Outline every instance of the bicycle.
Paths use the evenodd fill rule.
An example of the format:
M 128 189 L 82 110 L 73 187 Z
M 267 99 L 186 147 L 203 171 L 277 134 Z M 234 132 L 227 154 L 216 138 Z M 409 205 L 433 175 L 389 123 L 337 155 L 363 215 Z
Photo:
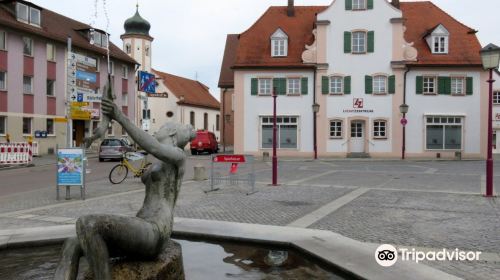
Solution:
M 109 174 L 109 179 L 112 184 L 119 184 L 123 182 L 127 178 L 129 170 L 133 173 L 135 178 L 141 177 L 144 173 L 153 163 L 147 161 L 147 157 L 144 156 L 139 167 L 140 168 L 135 168 L 128 160 L 128 153 L 124 153 L 121 162 L 117 165 L 112 168 Z

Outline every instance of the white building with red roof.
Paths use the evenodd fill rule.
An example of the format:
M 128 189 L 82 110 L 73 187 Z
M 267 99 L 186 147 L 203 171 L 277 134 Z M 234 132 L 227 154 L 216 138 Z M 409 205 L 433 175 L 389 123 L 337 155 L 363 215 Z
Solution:
M 481 47 L 473 29 L 459 22 L 431 2 L 405 2 L 381 0 L 335 0 L 328 6 L 297 6 L 290 0 L 287 6 L 271 7 L 246 31 L 238 35 L 238 42 L 226 45 L 225 57 L 235 57 L 231 66 L 226 59 L 221 70 L 222 89 L 232 94 L 234 115 L 234 152 L 260 155 L 272 149 L 272 92 L 275 88 L 278 95 L 278 154 L 284 156 L 313 156 L 316 152 L 319 157 L 401 157 L 403 148 L 406 157 L 451 158 L 459 155 L 465 158 L 484 158 L 486 154 L 487 106 L 487 74 L 482 68 L 479 51 Z M 407 104 L 408 112 L 402 115 L 400 106 Z M 319 105 L 319 112 L 313 112 L 314 104 Z M 232 72 L 232 81 L 227 74 Z

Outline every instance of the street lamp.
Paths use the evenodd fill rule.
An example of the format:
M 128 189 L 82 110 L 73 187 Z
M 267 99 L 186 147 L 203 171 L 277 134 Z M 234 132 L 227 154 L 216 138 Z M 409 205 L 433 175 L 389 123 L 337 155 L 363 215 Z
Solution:
M 487 148 L 486 175 L 486 197 L 493 197 L 493 170 L 492 147 L 492 133 L 493 135 L 492 126 L 492 120 L 493 84 L 495 80 L 493 80 L 493 70 L 498 68 L 500 60 L 500 48 L 493 44 L 489 44 L 480 51 L 483 67 L 485 70 L 489 70 L 489 80 L 487 81 L 489 84 L 489 90 L 488 123 L 488 141 Z
M 313 112 L 314 113 L 313 120 L 313 132 L 314 150 L 314 159 L 317 159 L 317 116 L 316 116 L 320 109 L 320 105 L 316 103 L 315 102 L 312 106 Z
M 404 103 L 399 106 L 400 112 L 403 116 L 401 120 L 402 130 L 403 128 L 402 143 L 402 160 L 406 159 L 405 158 L 406 142 L 406 126 L 407 122 L 406 115 L 408 113 L 409 107 L 407 104 Z

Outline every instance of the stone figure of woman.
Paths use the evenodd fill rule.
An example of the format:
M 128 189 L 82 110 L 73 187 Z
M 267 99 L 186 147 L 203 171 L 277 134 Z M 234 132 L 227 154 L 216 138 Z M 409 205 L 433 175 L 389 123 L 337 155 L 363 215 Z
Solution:
M 55 274 L 55 279 L 77 279 L 79 259 L 84 254 L 94 275 L 95 279 L 104 280 L 111 279 L 111 275 L 109 257 L 130 257 L 141 260 L 154 259 L 161 253 L 169 240 L 172 231 L 173 221 L 173 212 L 180 189 L 185 167 L 186 156 L 184 150 L 185 145 L 195 137 L 195 133 L 192 127 L 175 123 L 166 123 L 153 137 L 135 126 L 118 108 L 111 100 L 106 99 L 102 101 L 102 112 L 108 117 L 117 121 L 135 142 L 146 151 L 157 158 L 159 162 L 153 164 L 144 174 L 141 179 L 145 186 L 145 198 L 142 207 L 134 217 L 106 214 L 81 216 L 76 223 L 76 229 L 77 237 L 68 239 L 63 246 L 62 258 Z

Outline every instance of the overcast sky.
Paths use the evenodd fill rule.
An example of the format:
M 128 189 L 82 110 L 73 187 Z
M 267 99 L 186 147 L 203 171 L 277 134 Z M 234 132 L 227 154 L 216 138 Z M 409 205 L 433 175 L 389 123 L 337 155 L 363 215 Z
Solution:
M 226 33 L 242 33 L 254 23 L 270 5 L 287 5 L 288 0 L 139 0 L 139 10 L 141 15 L 151 23 L 152 27 L 150 33 L 155 39 L 153 43 L 153 68 L 163 71 L 193 79 L 197 76 L 199 80 L 209 86 L 212 94 L 219 100 L 219 92 L 217 85 L 225 43 Z M 499 19 L 500 0 L 432 0 L 435 4 L 466 25 L 479 31 L 478 36 L 480 41 L 483 46 L 491 42 L 500 45 Z M 88 24 L 94 21 L 97 28 L 106 29 L 106 22 L 103 6 L 103 0 L 98 0 L 98 18 L 94 18 L 96 0 L 31 0 L 36 4 Z M 123 25 L 124 21 L 135 13 L 135 7 L 137 0 L 106 0 L 110 23 L 109 30 L 112 42 L 121 47 L 122 43 L 119 36 L 124 33 Z M 296 0 L 295 5 L 329 5 L 332 0 Z

